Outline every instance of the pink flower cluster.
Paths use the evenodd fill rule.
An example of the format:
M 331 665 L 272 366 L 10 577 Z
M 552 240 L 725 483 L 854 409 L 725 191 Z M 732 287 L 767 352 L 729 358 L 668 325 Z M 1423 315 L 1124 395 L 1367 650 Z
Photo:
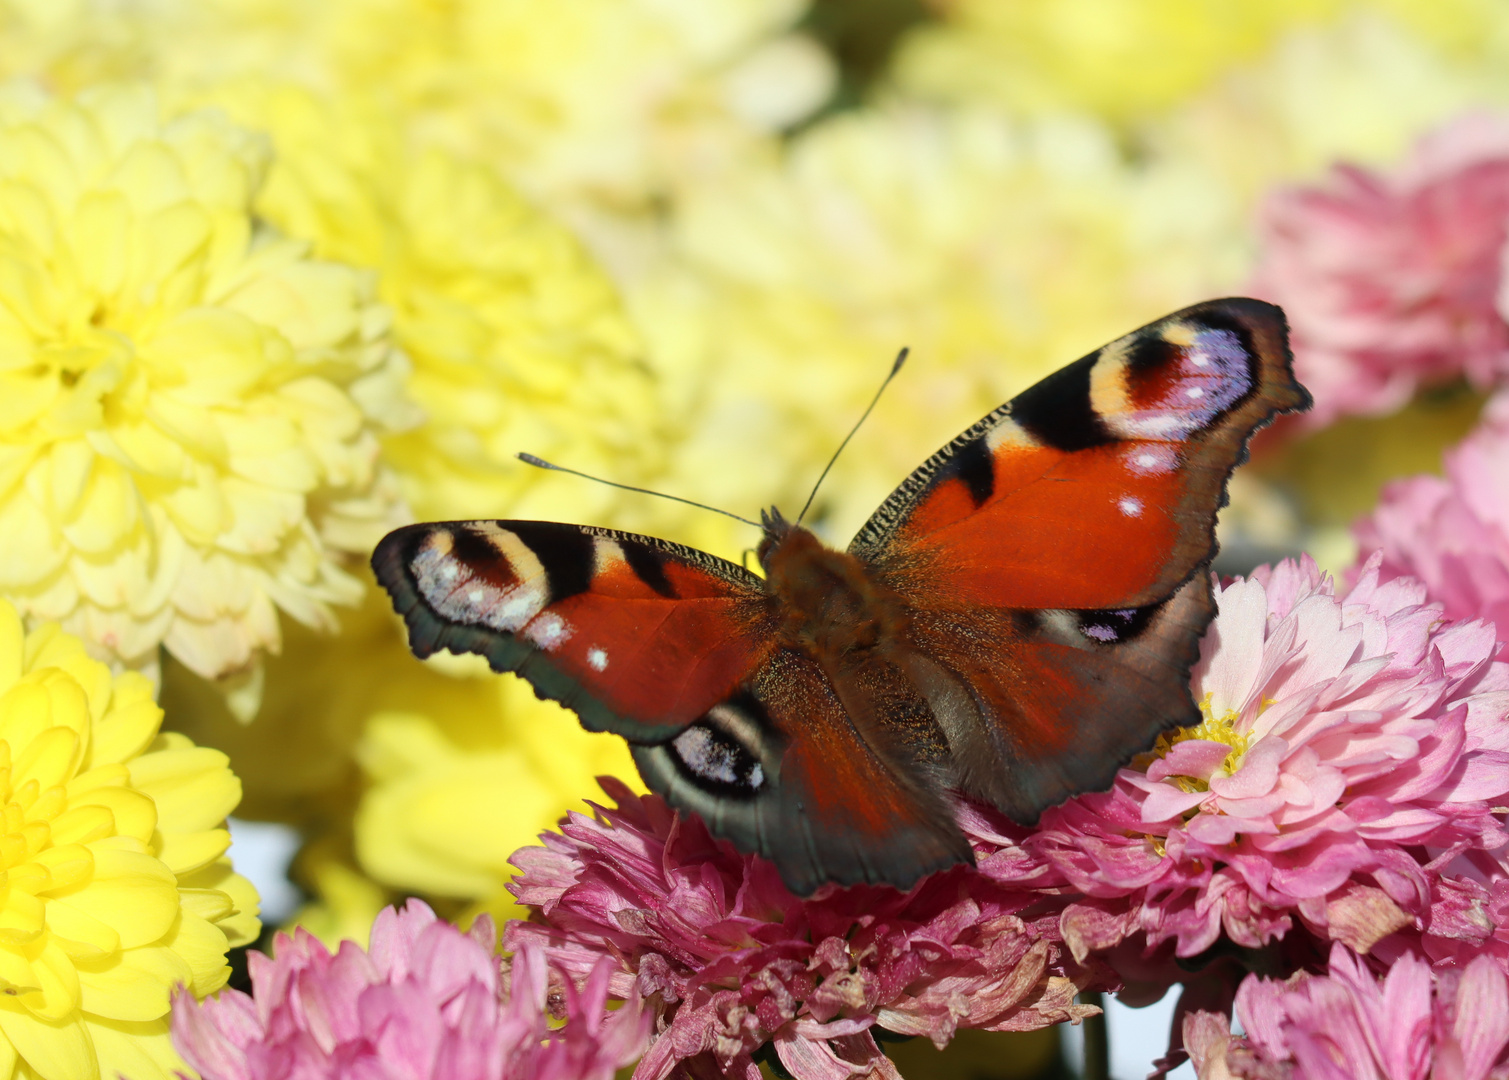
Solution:
M 637 797 L 613 780 L 603 786 L 617 805 L 593 818 L 575 813 L 538 848 L 524 848 L 513 857 L 522 872 L 512 886 L 520 901 L 537 907 L 541 921 L 508 925 L 504 944 L 517 950 L 542 946 L 559 967 L 580 977 L 609 955 L 622 964 L 612 990 L 664 1002 L 660 1032 L 636 1071 L 636 1080 L 660 1080 L 682 1070 L 694 1075 L 761 1076 L 754 1056 L 769 1042 L 786 1069 L 800 1080 L 841 1080 L 859 1073 L 897 1077 L 872 1036 L 875 1025 L 905 1035 L 925 1034 L 942 1046 L 960 1026 L 1006 1031 L 1035 1029 L 1096 1012 L 1072 1001 L 1092 976 L 1065 962 L 1057 935 L 1057 912 L 1029 890 L 998 885 L 990 872 L 1021 857 L 1003 836 L 976 835 L 982 869 L 960 868 L 931 877 L 907 894 L 883 887 L 826 888 L 805 901 L 788 892 L 771 865 L 712 837 L 699 819 L 678 817 L 658 796 Z
M 1416 581 L 1380 582 L 1375 558 L 1343 597 L 1307 558 L 1236 580 L 1219 590 L 1219 612 L 1204 640 L 1192 684 L 1206 721 L 1161 743 L 1157 754 L 1121 772 L 1109 793 L 1086 795 L 1046 812 L 1038 828 L 1023 840 L 1022 884 L 1067 886 L 1083 896 L 1062 912 L 1063 936 L 1077 957 L 1111 948 L 1140 932 L 1148 951 L 1169 940 L 1181 958 L 1200 954 L 1224 935 L 1235 944 L 1255 949 L 1285 935 L 1297 919 L 1314 935 L 1380 954 L 1416 946 L 1435 958 L 1485 946 L 1494 932 L 1502 869 L 1486 854 L 1509 841 L 1495 809 L 1509 793 L 1509 665 L 1496 661 L 1495 628 L 1482 622 L 1447 623 Z
M 1227 1016 L 1205 1012 L 1186 1016 L 1182 1031 L 1201 1080 L 1238 1076 L 1261 1080 L 1499 1080 L 1509 1075 L 1509 979 L 1489 957 L 1479 957 L 1462 968 L 1434 970 L 1413 955 L 1400 957 L 1381 980 L 1352 952 L 1336 944 L 1325 975 L 1301 973 L 1284 982 L 1249 976 L 1236 994 L 1236 1013 L 1246 1035 L 1233 1037 Z
M 1254 293 L 1281 305 L 1290 319 L 1297 374 L 1314 395 L 1315 407 L 1298 422 L 1319 427 L 1344 414 L 1383 414 L 1404 406 L 1420 385 L 1465 375 L 1475 386 L 1489 387 L 1509 374 L 1509 329 L 1500 310 L 1501 259 L 1509 226 L 1509 122 L 1486 114 L 1465 117 L 1421 141 L 1413 158 L 1389 176 L 1348 166 L 1336 167 L 1328 187 L 1284 189 L 1270 197 L 1259 222 L 1261 261 L 1251 287 Z
M 370 951 L 347 940 L 333 956 L 305 930 L 277 937 L 274 957 L 250 953 L 252 996 L 230 989 L 200 1004 L 181 991 L 172 1011 L 174 1045 L 205 1080 L 607 1080 L 641 1053 L 649 1035 L 650 1016 L 634 996 L 615 1013 L 605 1011 L 611 964 L 606 960 L 586 972 L 582 989 L 559 977 L 554 988 L 545 956 L 535 949 L 514 955 L 506 993 L 494 949 L 497 934 L 490 919 L 482 916 L 467 935 L 441 920 L 422 901 L 410 900 L 405 910 L 385 909 L 373 924 Z M 568 1018 L 564 1028 L 551 1029 L 546 1006 Z
M 1509 636 L 1509 391 L 1491 399 L 1476 430 L 1445 456 L 1445 477 L 1425 475 L 1394 482 L 1385 491 L 1373 513 L 1354 527 L 1361 552 L 1381 551 L 1380 573 L 1385 580 L 1405 574 L 1419 579 L 1451 618 L 1487 618 Z

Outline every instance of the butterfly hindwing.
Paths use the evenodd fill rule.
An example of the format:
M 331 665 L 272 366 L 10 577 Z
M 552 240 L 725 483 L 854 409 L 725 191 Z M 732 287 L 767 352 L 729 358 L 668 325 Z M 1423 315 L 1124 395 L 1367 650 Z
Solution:
M 907 708 L 925 714 L 925 703 L 897 677 L 893 686 L 852 686 L 843 694 L 815 660 L 783 648 L 757 673 L 751 684 L 667 743 L 631 748 L 645 782 L 676 806 L 699 814 L 714 832 L 775 862 L 789 888 L 803 896 L 823 884 L 889 883 L 905 889 L 926 874 L 973 858 L 970 848 L 942 791 L 944 774 L 933 776 L 915 747 L 902 746 L 864 721 L 878 722 L 878 694 L 886 694 L 890 709 Z
M 482 654 L 496 671 L 514 671 L 529 680 L 542 696 L 557 700 L 578 713 L 587 727 L 648 741 L 671 737 L 737 688 L 772 650 L 767 601 L 759 580 L 740 567 L 692 549 L 637 535 L 573 525 L 520 521 L 470 521 L 412 525 L 389 534 L 373 553 L 374 570 L 408 624 L 411 647 L 421 658 L 441 649 Z

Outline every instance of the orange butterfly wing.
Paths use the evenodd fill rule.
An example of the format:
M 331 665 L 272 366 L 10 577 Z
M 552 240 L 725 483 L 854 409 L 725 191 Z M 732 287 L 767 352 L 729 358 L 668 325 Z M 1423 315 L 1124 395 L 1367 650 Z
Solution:
M 973 426 L 924 464 L 886 501 L 856 537 L 849 550 L 880 570 L 925 581 L 923 601 L 1033 609 L 1112 609 L 1136 607 L 1166 597 L 1215 551 L 1214 526 L 1228 476 L 1245 456 L 1246 439 L 1276 413 L 1306 408 L 1309 395 L 1294 381 L 1281 310 L 1258 300 L 1232 299 L 1199 304 L 1135 331 L 1049 376 Z
M 1282 311 L 1258 300 L 1230 299 L 1196 305 L 1127 335 L 1050 376 L 979 422 L 929 460 L 885 502 L 849 547 L 913 612 L 906 668 L 946 732 L 959 786 L 1025 823 L 1074 792 L 1106 788 L 1119 767 L 1162 731 L 1199 722 L 1187 680 L 1214 605 L 1207 567 L 1216 550 L 1214 527 L 1227 482 L 1253 432 L 1277 413 L 1306 408 L 1309 396 L 1294 379 Z
M 740 686 L 774 648 L 768 601 L 759 579 L 738 566 L 699 551 L 647 537 L 568 524 L 507 520 L 417 524 L 391 532 L 373 553 L 374 570 L 408 624 L 411 648 L 421 658 L 442 649 L 484 655 L 496 672 L 513 671 L 528 679 L 540 694 L 576 710 L 586 727 L 645 741 L 670 738 Z

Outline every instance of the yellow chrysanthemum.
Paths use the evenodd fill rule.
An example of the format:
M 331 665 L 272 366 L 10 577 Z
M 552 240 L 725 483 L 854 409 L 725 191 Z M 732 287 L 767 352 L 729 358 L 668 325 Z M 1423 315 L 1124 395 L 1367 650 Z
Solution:
M 25 635 L 16 609 L 0 601 L 0 799 L 4 809 L 0 845 L 0 1076 L 68 1080 L 169 1078 L 181 1064 L 168 1038 L 169 994 L 182 983 L 200 997 L 219 989 L 229 976 L 226 949 L 253 941 L 259 932 L 256 890 L 231 869 L 224 819 L 240 799 L 240 787 L 223 754 L 195 746 L 181 735 L 158 735 L 162 714 L 146 678 L 131 672 L 113 678 L 107 666 L 88 657 L 81 642 L 51 623 Z
M 472 900 L 487 900 L 498 895 L 515 871 L 507 859 L 571 809 L 585 809 L 581 800 L 599 795 L 595 776 L 614 775 L 638 785 L 637 773 L 622 738 L 583 731 L 575 716 L 553 703 L 540 701 L 521 679 L 489 677 L 498 724 L 487 731 L 473 720 L 461 731 L 456 723 L 417 712 L 376 714 L 368 724 L 357 754 L 371 782 L 355 818 L 356 853 L 361 866 L 376 879 L 398 889 Z
M 558 211 L 570 208 L 583 215 L 653 214 L 679 177 L 761 150 L 773 133 L 809 115 L 830 93 L 834 77 L 828 56 L 807 37 L 791 31 L 807 7 L 805 0 L 566 0 L 543 5 L 527 0 L 325 0 L 175 0 L 162 6 L 155 69 L 166 85 L 204 89 L 245 74 L 293 80 L 335 96 L 360 95 L 399 116 L 408 129 L 432 143 L 502 167 L 531 196 Z
M 334 103 L 288 85 L 222 86 L 213 99 L 246 123 L 270 133 L 278 155 L 257 209 L 287 232 L 312 240 L 319 255 L 377 270 L 379 296 L 393 311 L 395 339 L 413 365 L 407 388 L 423 411 L 423 423 L 386 439 L 383 447 L 419 520 L 484 515 L 539 516 L 589 512 L 613 501 L 611 489 L 552 479 L 514 459 L 521 449 L 628 482 L 643 481 L 659 458 L 658 405 L 639 342 L 607 277 L 565 228 L 528 204 L 493 171 L 438 149 L 408 154 L 409 140 L 394 122 L 355 97 Z
M 210 113 L 163 121 L 149 92 L 122 89 L 90 92 L 71 103 L 14 90 L 0 104 L 0 535 L 7 537 L 0 589 L 31 620 L 59 620 L 101 654 L 132 664 L 153 665 L 159 643 L 202 676 L 218 676 L 245 669 L 279 641 L 278 611 L 310 625 L 330 625 L 329 606 L 357 600 L 363 586 L 345 570 L 345 552 L 364 551 L 394 515 L 396 496 L 377 466 L 379 429 L 402 419 L 402 363 L 387 338 L 388 312 L 374 300 L 371 274 L 309 257 L 306 244 L 282 237 L 252 217 L 251 204 L 267 162 L 264 141 Z

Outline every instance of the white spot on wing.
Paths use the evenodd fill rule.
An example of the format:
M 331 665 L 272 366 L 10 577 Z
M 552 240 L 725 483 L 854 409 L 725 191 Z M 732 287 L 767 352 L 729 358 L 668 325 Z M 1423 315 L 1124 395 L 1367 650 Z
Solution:
M 1204 395 L 1204 390 L 1199 387 L 1190 387 L 1185 390 L 1185 396 L 1192 400 L 1201 399 Z
M 1128 496 L 1119 500 L 1118 507 L 1125 516 L 1134 517 L 1141 515 L 1143 504 L 1138 498 Z
M 567 640 L 573 635 L 573 628 L 558 615 L 552 612 L 548 612 L 539 616 L 529 623 L 524 632 L 525 637 L 545 651 L 552 651 Z
M 1154 444 L 1131 447 L 1124 460 L 1129 471 L 1141 475 L 1161 475 L 1173 471 L 1178 465 L 1177 451 L 1169 444 Z
M 608 666 L 608 657 L 606 651 L 598 647 L 591 647 L 587 653 L 587 659 L 590 666 L 596 671 L 601 672 Z

